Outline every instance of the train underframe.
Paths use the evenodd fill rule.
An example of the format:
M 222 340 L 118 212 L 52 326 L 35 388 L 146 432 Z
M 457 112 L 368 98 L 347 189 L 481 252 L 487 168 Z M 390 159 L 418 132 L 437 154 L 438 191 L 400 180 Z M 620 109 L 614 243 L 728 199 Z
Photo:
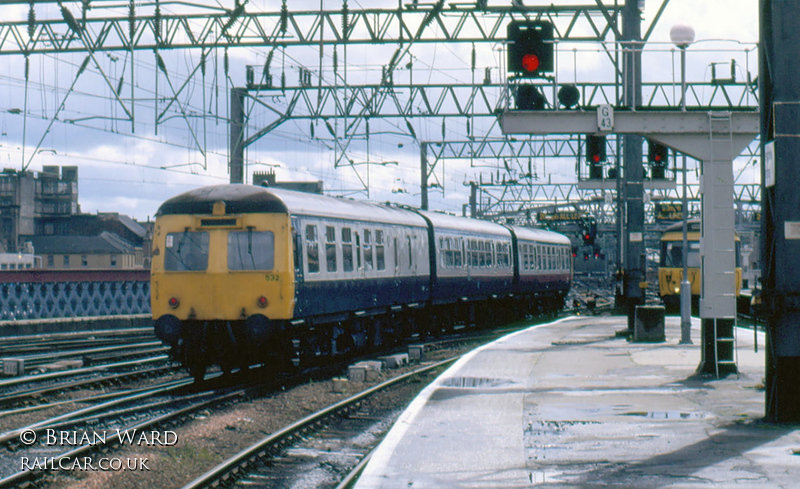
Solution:
M 565 293 L 557 292 L 519 297 L 498 298 L 480 302 L 468 301 L 444 304 L 427 304 L 420 307 L 398 307 L 339 318 L 316 318 L 300 321 L 271 321 L 263 316 L 253 316 L 245 320 L 193 320 L 181 321 L 174 317 L 163 317 L 156 320 L 155 333 L 162 341 L 171 346 L 171 357 L 186 367 L 196 380 L 202 380 L 209 366 L 218 365 L 224 373 L 246 369 L 253 365 L 264 365 L 275 372 L 321 364 L 333 357 L 354 356 L 392 347 L 413 340 L 422 341 L 464 329 L 491 328 L 530 316 L 555 315 L 564 305 Z

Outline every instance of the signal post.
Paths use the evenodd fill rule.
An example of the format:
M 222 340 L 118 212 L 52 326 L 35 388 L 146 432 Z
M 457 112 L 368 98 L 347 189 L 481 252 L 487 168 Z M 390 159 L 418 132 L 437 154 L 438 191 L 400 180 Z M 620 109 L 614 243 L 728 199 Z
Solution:
M 645 137 L 658 144 L 674 148 L 702 162 L 702 187 L 703 220 L 701 252 L 702 258 L 702 287 L 701 306 L 703 355 L 699 372 L 720 376 L 736 371 L 734 346 L 732 340 L 736 306 L 734 287 L 735 249 L 734 238 L 732 161 L 759 133 L 759 114 L 755 111 L 730 112 L 670 111 L 649 112 L 644 110 L 615 110 L 612 122 L 612 132 L 619 134 L 632 134 Z M 597 111 L 508 111 L 500 115 L 500 124 L 504 134 L 552 134 L 595 133 L 599 131 Z M 641 157 L 634 166 L 642 168 Z M 635 231 L 628 227 L 628 234 Z M 629 287 L 640 285 L 628 283 Z

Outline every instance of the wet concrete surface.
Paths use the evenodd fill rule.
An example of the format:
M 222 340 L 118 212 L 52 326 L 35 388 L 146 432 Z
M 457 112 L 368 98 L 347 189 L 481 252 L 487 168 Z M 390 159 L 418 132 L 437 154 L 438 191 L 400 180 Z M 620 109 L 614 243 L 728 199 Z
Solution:
M 666 318 L 666 343 L 632 343 L 614 333 L 627 327 L 625 317 L 573 317 L 518 332 L 468 354 L 416 397 L 375 453 L 356 486 L 363 488 L 601 487 L 674 488 L 717 487 L 800 488 L 800 426 L 773 425 L 764 421 L 764 337 L 759 334 L 759 353 L 754 352 L 754 333 L 739 330 L 737 354 L 739 374 L 720 379 L 695 375 L 700 359 L 699 319 L 693 319 L 692 345 L 680 345 L 680 317 Z

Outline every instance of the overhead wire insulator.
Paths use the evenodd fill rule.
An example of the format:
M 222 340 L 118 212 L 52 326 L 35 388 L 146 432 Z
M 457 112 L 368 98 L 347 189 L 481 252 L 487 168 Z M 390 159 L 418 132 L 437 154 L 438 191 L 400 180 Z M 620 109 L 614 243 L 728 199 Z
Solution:
M 413 127 L 410 122 L 411 121 L 406 120 L 406 124 L 409 131 L 413 139 L 417 140 L 417 136 L 415 131 Z
M 338 56 L 337 45 L 334 45 L 333 52 L 333 69 L 334 73 L 338 73 Z
M 471 57 L 471 68 L 473 72 L 475 71 L 476 67 L 476 52 L 475 45 L 473 42 L 472 46 Z
M 129 5 L 128 11 L 129 35 L 132 42 L 135 36 L 136 26 L 135 19 L 136 13 L 134 0 L 130 0 Z
M 67 7 L 62 5 L 61 10 L 62 16 L 64 20 L 68 25 L 76 34 L 80 35 L 82 31 L 81 27 Z
M 288 28 L 288 8 L 286 0 L 282 0 L 280 15 L 280 31 L 282 35 L 286 35 Z
M 335 138 L 337 137 L 336 134 L 336 132 L 328 120 L 326 118 L 325 123 L 326 127 L 330 134 Z
M 206 75 L 206 56 L 201 56 L 200 61 L 200 67 L 202 76 L 205 77 Z
M 28 56 L 26 53 L 25 58 L 25 68 L 24 72 L 25 80 L 27 81 L 29 78 L 29 73 L 30 61 Z
M 167 69 L 164 61 L 160 54 L 156 50 L 155 52 L 156 60 L 158 68 L 165 74 L 167 74 Z
M 228 20 L 224 25 L 223 30 L 227 31 L 236 21 L 241 15 L 244 11 L 245 6 L 237 2 L 235 7 L 231 14 L 230 18 Z
M 347 33 L 349 25 L 349 8 L 346 0 L 344 0 L 341 12 L 342 20 L 341 19 L 342 34 L 343 38 L 347 39 Z
M 29 6 L 28 19 L 27 17 L 28 23 L 27 30 L 29 38 L 31 39 L 35 36 L 36 20 L 36 15 L 33 1 L 31 1 Z
M 442 10 L 444 6 L 445 0 L 438 0 L 433 6 L 432 8 L 426 15 L 422 22 L 421 27 L 425 28 L 439 15 Z
M 124 75 L 122 75 L 119 80 L 118 84 L 116 88 L 116 93 L 119 94 L 120 94 L 123 86 L 124 80 Z
M 269 73 L 271 63 L 273 59 L 274 53 L 274 49 L 270 50 L 268 54 L 264 65 L 262 74 L 263 74 L 265 78 Z
M 83 72 L 86 68 L 87 67 L 90 60 L 91 60 L 91 56 L 87 55 L 86 57 L 79 68 L 76 77 L 83 73 Z
M 225 46 L 223 60 L 224 73 L 227 78 L 229 71 L 229 61 L 228 48 L 226 47 Z
M 154 28 L 156 40 L 157 43 L 160 43 L 162 33 L 161 24 L 161 11 L 160 7 L 159 0 L 156 0 L 156 5 L 154 17 Z

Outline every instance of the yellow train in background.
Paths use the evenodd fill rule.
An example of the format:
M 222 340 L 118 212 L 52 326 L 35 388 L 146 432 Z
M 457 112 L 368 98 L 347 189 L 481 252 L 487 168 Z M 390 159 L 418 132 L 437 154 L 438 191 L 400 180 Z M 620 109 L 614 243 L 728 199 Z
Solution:
M 681 222 L 667 228 L 662 235 L 660 241 L 660 259 L 658 272 L 659 294 L 668 310 L 678 310 L 680 303 L 680 284 L 683 279 L 683 227 Z M 693 309 L 697 311 L 701 289 L 701 266 L 700 245 L 701 225 L 700 220 L 694 219 L 687 222 L 687 245 L 688 249 L 687 262 L 688 267 L 687 271 L 688 279 L 691 284 L 692 304 Z M 735 276 L 735 293 L 738 301 L 740 295 L 742 283 L 741 252 L 741 242 L 738 233 L 735 237 L 735 257 L 736 261 Z

